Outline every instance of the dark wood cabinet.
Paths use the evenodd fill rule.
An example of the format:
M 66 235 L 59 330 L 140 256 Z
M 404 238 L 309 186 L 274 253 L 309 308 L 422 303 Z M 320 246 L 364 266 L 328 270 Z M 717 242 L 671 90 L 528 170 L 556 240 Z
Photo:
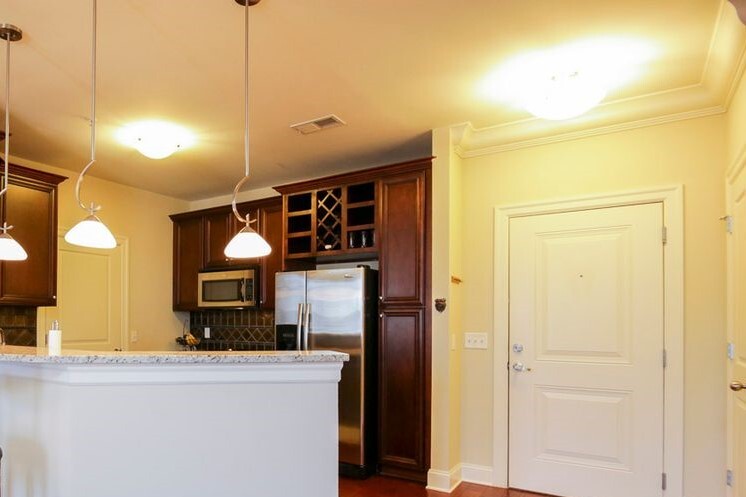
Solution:
M 198 310 L 197 280 L 199 271 L 227 269 L 242 267 L 259 266 L 260 305 L 269 308 L 274 306 L 274 273 L 282 268 L 281 229 L 282 204 L 280 197 L 274 198 L 242 203 L 238 205 L 239 212 L 243 215 L 249 214 L 252 220 L 258 221 L 251 226 L 265 238 L 273 249 L 271 254 L 265 257 L 253 259 L 230 259 L 225 257 L 224 248 L 241 227 L 234 215 L 231 206 L 223 206 L 204 210 L 172 215 L 174 239 L 173 244 L 173 309 L 183 311 Z
M 425 304 L 424 292 L 425 288 L 424 278 L 426 270 L 424 266 L 425 252 L 425 170 L 385 178 L 381 180 L 381 232 L 379 237 L 381 246 L 380 257 L 380 287 L 381 301 L 385 305 L 421 306 Z
M 231 210 L 223 210 L 208 213 L 203 216 L 204 243 L 203 266 L 206 269 L 216 269 L 225 267 L 229 265 L 231 261 L 225 256 L 224 251 L 227 244 L 237 231 L 236 224 L 236 219 Z
M 203 268 L 203 249 L 204 233 L 202 216 L 191 216 L 183 215 L 175 219 L 172 215 L 173 223 L 173 310 L 189 311 L 197 309 L 198 301 L 198 272 Z
M 0 304 L 39 306 L 56 306 L 58 222 L 57 224 L 57 187 L 66 177 L 39 171 L 11 164 L 9 168 L 9 187 L 0 207 L 2 211 L 1 222 L 6 222 L 15 228 L 9 233 L 25 248 L 29 258 L 24 261 L 5 261 L 0 264 Z
M 369 178 L 363 182 L 359 176 L 350 177 L 348 182 L 342 182 L 343 176 L 283 186 L 275 188 L 283 195 L 283 259 L 288 260 L 304 260 L 308 261 L 342 259 L 352 260 L 357 259 L 363 260 L 375 258 L 378 252 L 377 245 L 376 213 L 377 209 L 377 182 Z
M 283 270 L 282 243 L 282 204 L 276 201 L 272 204 L 266 205 L 259 210 L 259 224 L 260 232 L 264 238 L 272 248 L 272 253 L 265 257 L 261 258 L 260 277 L 260 303 L 263 308 L 274 308 L 275 304 L 275 274 Z
M 284 266 L 285 270 L 310 269 L 320 262 L 343 261 L 363 261 L 379 258 L 379 332 L 378 431 L 379 471 L 384 474 L 425 482 L 430 464 L 430 377 L 431 371 L 430 304 L 431 210 L 430 206 L 431 158 L 418 160 L 283 186 L 275 188 L 283 195 L 284 210 L 283 216 Z M 364 248 L 357 244 L 363 233 L 369 237 Z
M 384 472 L 391 475 L 419 478 L 423 471 L 427 471 L 424 439 L 426 434 L 423 429 L 426 425 L 426 396 L 428 387 L 425 375 L 425 357 L 424 353 L 425 333 L 424 309 L 409 309 L 383 310 L 380 315 L 379 328 L 379 395 L 380 399 L 379 414 L 379 461 Z

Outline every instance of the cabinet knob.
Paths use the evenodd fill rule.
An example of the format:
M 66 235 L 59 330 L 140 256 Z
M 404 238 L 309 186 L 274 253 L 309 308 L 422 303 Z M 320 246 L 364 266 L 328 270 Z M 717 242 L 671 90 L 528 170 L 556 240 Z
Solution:
M 379 301 L 383 301 L 383 297 L 382 295 L 378 297 Z
M 381 320 L 384 316 L 384 314 L 383 313 L 379 313 L 379 318 L 381 318 Z

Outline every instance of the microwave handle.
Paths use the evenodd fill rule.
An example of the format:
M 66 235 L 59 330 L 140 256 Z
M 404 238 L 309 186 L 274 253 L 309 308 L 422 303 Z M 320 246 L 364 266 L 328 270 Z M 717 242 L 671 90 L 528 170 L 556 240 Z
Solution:
M 297 351 L 301 350 L 303 330 L 303 320 L 305 312 L 305 303 L 299 303 L 298 306 L 297 326 L 296 341 Z
M 246 280 L 245 278 L 241 280 L 240 293 L 242 303 L 247 301 L 246 288 Z

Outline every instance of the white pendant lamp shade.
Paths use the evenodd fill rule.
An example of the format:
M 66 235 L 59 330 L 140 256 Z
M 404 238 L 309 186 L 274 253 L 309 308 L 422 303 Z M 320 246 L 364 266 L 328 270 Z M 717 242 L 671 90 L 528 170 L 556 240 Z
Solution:
M 248 226 L 246 226 L 233 237 L 224 250 L 226 257 L 237 259 L 241 259 L 258 257 L 262 257 L 270 254 L 272 249 L 269 245 L 255 230 Z
M 0 260 L 7 261 L 22 261 L 27 259 L 27 253 L 19 243 L 10 235 L 6 232 L 2 232 L 0 235 Z
M 107 249 L 111 249 L 116 247 L 116 241 L 110 230 L 104 224 L 96 215 L 91 214 L 77 224 L 65 234 L 65 240 L 69 243 L 74 245 L 92 248 Z

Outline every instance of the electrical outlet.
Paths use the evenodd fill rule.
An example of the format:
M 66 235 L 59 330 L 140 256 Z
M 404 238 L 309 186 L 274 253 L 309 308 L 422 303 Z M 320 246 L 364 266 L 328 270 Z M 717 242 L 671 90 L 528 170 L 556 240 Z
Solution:
M 211 330 L 210 327 L 205 327 L 204 330 L 204 338 L 206 339 L 210 339 L 211 337 L 210 332 L 211 334 Z
M 466 333 L 464 347 L 467 349 L 488 349 L 487 333 Z
M 133 344 L 139 340 L 139 334 L 137 330 L 132 330 L 130 335 L 130 339 Z

